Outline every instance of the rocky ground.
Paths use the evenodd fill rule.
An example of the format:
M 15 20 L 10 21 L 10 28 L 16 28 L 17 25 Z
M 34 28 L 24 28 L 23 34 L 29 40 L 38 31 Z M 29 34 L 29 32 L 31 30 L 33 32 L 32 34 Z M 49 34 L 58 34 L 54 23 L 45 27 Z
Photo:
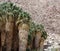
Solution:
M 48 36 L 46 40 L 45 39 L 44 47 L 45 45 L 44 50 L 47 51 L 60 51 L 60 35 L 55 34 L 53 33 L 54 34 L 48 33 Z

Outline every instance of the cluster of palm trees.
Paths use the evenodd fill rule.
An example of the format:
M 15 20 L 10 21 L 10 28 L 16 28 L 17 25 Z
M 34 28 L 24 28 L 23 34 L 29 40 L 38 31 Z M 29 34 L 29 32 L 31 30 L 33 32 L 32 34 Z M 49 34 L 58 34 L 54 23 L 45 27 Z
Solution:
M 4 48 L 6 48 L 4 51 L 6 50 L 7 51 L 11 51 L 13 47 L 14 51 L 17 51 L 17 46 L 19 50 L 20 51 L 38 51 L 43 50 L 43 47 L 44 41 L 47 37 L 47 34 L 45 30 L 43 25 L 42 24 L 38 25 L 40 24 L 35 24 L 32 20 L 30 16 L 27 12 L 25 12 L 20 8 L 13 4 L 13 3 L 10 2 L 6 3 L 8 2 L 0 4 L 0 34 L 1 42 L 1 46 L 0 50 L 3 51 L 3 47 Z

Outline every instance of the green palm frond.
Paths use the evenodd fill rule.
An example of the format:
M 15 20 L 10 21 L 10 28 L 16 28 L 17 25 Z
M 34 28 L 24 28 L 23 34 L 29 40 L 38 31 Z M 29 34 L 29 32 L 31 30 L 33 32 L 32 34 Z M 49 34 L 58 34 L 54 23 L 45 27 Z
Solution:
M 28 35 L 28 45 L 30 45 L 33 37 L 35 36 L 35 29 L 36 31 L 35 27 L 35 23 L 33 22 L 31 22 L 30 25 L 30 27 Z
M 47 32 L 46 31 L 42 31 L 42 35 L 41 38 L 42 36 L 45 40 L 47 37 Z
M 26 12 L 22 11 L 22 8 L 17 7 L 17 6 L 10 2 L 5 2 L 7 3 L 0 4 L 0 8 L 1 6 L 0 11 L 0 16 L 3 15 L 8 15 L 8 12 L 9 13 L 13 13 L 13 16 L 16 22 L 17 19 L 21 20 L 22 18 L 24 23 L 28 23 L 30 19 L 30 15 Z M 9 18 L 8 16 L 6 17 Z M 10 15 L 11 15 L 12 14 L 10 14 Z
M 36 29 L 37 31 L 41 31 L 44 30 L 44 26 L 42 24 L 38 24 L 37 26 L 36 24 Z
M 24 16 L 25 20 L 29 21 L 31 19 L 29 13 L 25 12 L 24 11 Z
M 13 15 L 14 19 L 16 20 L 18 17 L 19 13 L 21 10 L 21 9 L 12 3 L 11 2 L 8 2 L 0 4 L 0 16 L 5 15 L 7 15 L 7 20 L 9 17 L 9 16 Z M 10 13 L 10 14 L 9 15 L 9 13 Z
M 23 12 L 22 9 L 19 13 L 17 21 L 19 22 L 19 21 L 22 23 L 25 23 L 29 25 L 30 20 L 31 20 L 30 16 L 27 12 Z M 21 20 L 23 21 L 21 21 L 19 20 Z
M 31 19 L 29 14 L 26 12 L 24 12 L 22 11 L 19 16 L 21 17 L 19 18 L 26 20 L 30 20 Z
M 31 34 L 36 31 L 36 26 L 34 22 L 31 22 L 30 25 L 30 32 Z

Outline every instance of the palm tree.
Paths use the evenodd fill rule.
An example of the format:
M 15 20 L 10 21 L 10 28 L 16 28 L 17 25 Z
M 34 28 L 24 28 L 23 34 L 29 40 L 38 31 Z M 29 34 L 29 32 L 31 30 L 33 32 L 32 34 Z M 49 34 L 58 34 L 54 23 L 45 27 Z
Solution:
M 14 21 L 13 15 L 12 15 L 9 13 L 6 18 L 6 24 L 5 28 L 6 32 L 6 44 L 7 50 L 5 51 L 11 51 L 12 40 L 13 34 Z
M 0 29 L 1 41 L 1 49 L 2 51 L 2 47 L 3 47 L 5 43 L 5 37 L 6 39 L 5 35 L 6 37 L 5 28 L 5 20 L 4 16 L 1 16 L 0 14 Z
M 1 23 L 2 19 L 0 16 L 0 42 L 1 40 L 0 45 L 0 50 L 2 51 L 2 45 L 1 34 L 1 27 L 2 23 L 1 25 L 2 21 Z
M 18 33 L 18 29 L 16 25 L 16 21 L 20 12 L 23 10 L 15 5 L 14 4 L 13 9 L 14 21 L 14 26 L 13 37 L 13 43 L 12 47 L 13 45 L 13 50 L 16 51 L 17 51 L 17 49 L 19 45 Z
M 8 4 L 7 3 L 0 4 L 0 14 L 2 16 L 2 18 L 4 18 L 4 19 L 2 19 L 4 22 L 1 23 L 4 24 L 4 22 L 5 22 L 5 25 L 2 25 L 2 27 L 4 30 L 1 33 L 2 44 L 4 45 L 5 39 L 6 38 L 6 33 L 5 33 L 5 25 L 6 25 L 6 14 L 8 9 L 9 9 L 7 8 L 8 6 L 7 6 Z M 4 15 L 4 16 L 3 16 Z M 5 21 L 4 20 L 5 20 Z
M 7 47 L 7 50 L 6 51 L 11 51 L 12 39 L 14 33 L 13 31 L 14 31 L 15 21 L 18 16 L 19 12 L 20 11 L 19 8 L 14 5 L 12 3 L 8 2 L 8 3 L 4 3 L 0 5 L 2 9 L 2 11 L 0 10 L 5 15 L 6 25 L 5 25 L 5 31 L 6 31 L 6 47 Z M 3 12 L 2 11 L 3 11 Z
M 5 25 L 6 37 L 6 44 L 7 50 L 5 51 L 11 51 L 12 40 L 13 30 L 14 23 L 12 22 L 14 22 L 13 18 L 13 14 L 11 12 L 12 8 L 11 10 L 12 6 L 12 4 L 10 3 L 4 3 L 0 5 L 2 6 L 1 7 L 3 12 L 2 13 L 6 16 L 4 16 L 6 21 Z M 3 38 L 2 37 L 2 39 L 3 39 Z
M 36 25 L 36 30 L 35 41 L 35 46 L 37 51 L 39 50 L 39 45 L 42 33 L 42 30 L 44 30 L 44 27 L 40 24 L 41 25 Z
M 34 40 L 35 36 L 35 23 L 31 21 L 30 24 L 30 26 L 28 36 L 28 40 L 27 51 L 31 51 L 34 50 L 34 46 L 35 44 Z
M 30 17 L 28 13 L 27 12 L 23 12 L 19 14 L 21 15 L 18 17 L 17 25 L 18 23 L 18 28 L 19 34 L 18 32 L 19 36 L 19 51 L 26 51 L 27 43 L 28 37 L 29 25 Z
M 40 50 L 43 51 L 44 43 L 45 39 L 47 38 L 47 34 L 45 30 L 44 31 L 43 29 L 42 34 L 40 41 Z

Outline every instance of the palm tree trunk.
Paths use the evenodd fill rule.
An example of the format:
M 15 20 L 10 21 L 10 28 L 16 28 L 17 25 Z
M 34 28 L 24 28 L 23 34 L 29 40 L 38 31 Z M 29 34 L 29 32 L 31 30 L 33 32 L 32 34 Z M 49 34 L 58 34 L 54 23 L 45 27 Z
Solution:
M 27 44 L 28 36 L 28 31 L 24 29 L 21 28 L 21 26 L 19 26 L 19 51 L 26 51 Z
M 35 47 L 37 51 L 38 51 L 39 47 L 39 45 L 41 37 L 41 33 L 39 32 L 36 33 L 35 42 Z
M 12 46 L 11 48 L 12 45 L 12 43 L 13 31 L 14 23 L 12 22 L 6 22 L 6 49 L 7 47 L 6 51 L 11 51 Z
M 40 45 L 40 51 L 43 51 L 44 45 L 44 38 L 41 38 Z
M 1 40 L 1 30 L 0 33 L 0 51 L 2 51 Z
M 5 42 L 6 35 L 4 31 L 2 31 L 1 34 L 1 42 L 2 44 L 0 45 L 4 46 Z
M 1 47 L 2 45 L 1 49 L 2 51 L 6 48 L 5 45 L 6 35 L 5 31 L 2 31 L 1 34 Z
M 18 35 L 14 35 L 13 40 L 13 50 L 16 51 L 18 50 L 19 43 L 17 42 L 19 42 L 18 39 Z
M 13 50 L 16 51 L 18 50 L 19 42 L 18 36 L 17 32 L 18 34 L 17 26 L 14 25 L 14 29 L 13 40 Z
M 36 49 L 35 48 L 35 36 L 36 35 L 32 36 L 32 50 Z M 34 32 L 34 34 L 35 34 L 35 33 Z
M 5 31 L 5 23 L 3 22 L 0 23 L 0 27 L 1 31 L 0 29 L 1 38 L 1 50 L 3 50 L 2 46 L 3 48 L 5 45 L 6 34 Z

